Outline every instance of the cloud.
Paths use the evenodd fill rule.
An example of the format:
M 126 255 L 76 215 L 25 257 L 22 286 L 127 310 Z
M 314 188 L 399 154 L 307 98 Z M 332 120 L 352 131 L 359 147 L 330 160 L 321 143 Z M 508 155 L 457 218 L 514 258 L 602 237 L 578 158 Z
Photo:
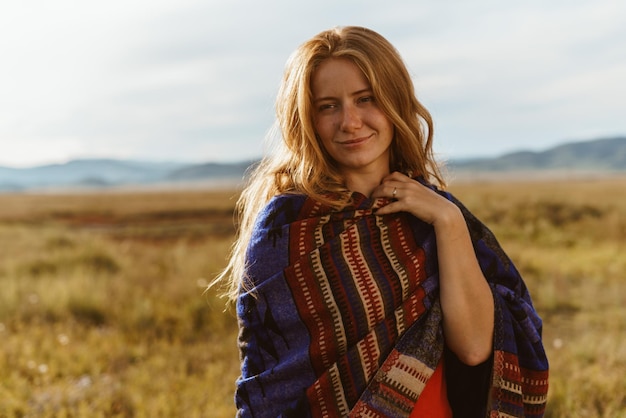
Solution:
M 53 3 L 33 0 L 3 5 L 0 14 L 0 54 L 4 57 L 0 73 L 0 137 L 3 147 L 0 164 L 19 165 L 83 156 L 113 156 L 139 158 L 191 160 L 247 158 L 261 153 L 262 138 L 273 122 L 273 103 L 285 61 L 294 48 L 315 33 L 332 26 L 350 24 L 369 26 L 383 34 L 399 49 L 414 76 L 419 97 L 432 112 L 436 122 L 437 147 L 445 154 L 457 155 L 498 153 L 523 147 L 540 148 L 568 138 L 626 132 L 626 123 L 619 112 L 625 108 L 626 30 L 620 20 L 626 13 L 626 4 L 618 0 L 541 2 L 537 0 L 516 4 L 490 0 L 437 2 L 394 1 L 383 5 L 374 0 L 337 2 L 323 1 L 308 5 L 282 0 L 259 2 L 250 0 L 174 1 L 115 0 L 99 3 L 60 0 Z
M 625 104 L 623 92 L 626 86 L 623 74 L 626 59 L 616 51 L 626 48 L 626 34 L 618 18 L 626 13 L 626 6 L 612 2 L 595 3 L 579 2 L 563 5 L 545 5 L 531 2 L 471 15 L 471 25 L 461 23 L 451 16 L 453 28 L 430 32 L 431 37 L 413 36 L 400 41 L 400 50 L 409 51 L 405 56 L 416 77 L 418 91 L 427 106 L 433 111 L 444 152 L 452 155 L 495 154 L 522 148 L 543 148 L 568 139 L 622 132 L 626 129 L 618 114 Z

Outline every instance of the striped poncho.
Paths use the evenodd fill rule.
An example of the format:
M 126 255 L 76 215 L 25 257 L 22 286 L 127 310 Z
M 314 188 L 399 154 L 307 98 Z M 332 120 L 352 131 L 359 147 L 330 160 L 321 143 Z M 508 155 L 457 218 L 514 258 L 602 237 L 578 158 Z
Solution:
M 236 403 L 240 417 L 408 417 L 421 392 L 446 350 L 442 329 L 437 256 L 434 231 L 431 226 L 406 213 L 377 216 L 374 211 L 386 202 L 354 193 L 352 203 L 341 211 L 334 211 L 314 200 L 301 195 L 276 196 L 259 215 L 247 253 L 249 291 L 241 291 L 237 301 L 237 313 L 240 327 L 239 344 L 242 366 L 241 375 L 237 382 Z M 466 413 L 471 416 L 510 417 L 543 417 L 548 385 L 548 365 L 541 341 L 542 324 L 533 307 L 528 291 L 517 271 L 490 231 L 449 194 L 438 191 L 461 208 L 467 222 L 479 264 L 492 289 L 495 302 L 495 322 L 493 354 L 487 365 L 486 378 L 469 384 L 475 391 L 478 386 L 480 412 Z M 458 376 L 453 368 L 447 368 L 449 394 Z

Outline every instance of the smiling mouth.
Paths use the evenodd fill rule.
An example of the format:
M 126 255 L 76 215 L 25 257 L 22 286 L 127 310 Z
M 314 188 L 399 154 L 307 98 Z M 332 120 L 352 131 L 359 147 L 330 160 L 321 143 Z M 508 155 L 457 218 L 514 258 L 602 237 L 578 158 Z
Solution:
M 370 134 L 369 136 L 361 137 L 347 140 L 343 141 L 339 141 L 339 144 L 342 145 L 349 145 L 358 144 L 363 142 L 367 140 L 372 136 Z

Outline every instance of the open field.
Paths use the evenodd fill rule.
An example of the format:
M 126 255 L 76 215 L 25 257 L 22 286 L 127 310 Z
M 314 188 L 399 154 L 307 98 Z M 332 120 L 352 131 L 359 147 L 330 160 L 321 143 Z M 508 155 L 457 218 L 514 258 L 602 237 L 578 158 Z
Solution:
M 208 282 L 223 266 L 234 232 L 232 214 L 236 191 L 180 191 L 108 192 L 96 194 L 0 195 L 0 417 L 233 417 L 233 387 L 239 368 L 236 347 L 236 323 L 231 311 L 224 312 L 224 302 L 212 292 L 203 293 Z M 525 277 L 536 305 L 544 320 L 544 338 L 552 366 L 548 417 L 626 417 L 626 204 L 626 178 L 607 178 L 583 181 L 485 182 L 458 183 L 449 188 L 480 218 L 489 225 Z

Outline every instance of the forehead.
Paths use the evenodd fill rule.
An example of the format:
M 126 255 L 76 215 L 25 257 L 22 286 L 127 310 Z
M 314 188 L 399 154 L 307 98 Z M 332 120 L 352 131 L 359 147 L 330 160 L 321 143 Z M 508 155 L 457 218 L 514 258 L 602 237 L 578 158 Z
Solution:
M 323 61 L 314 72 L 311 81 L 311 88 L 315 98 L 329 94 L 350 93 L 372 88 L 366 77 L 357 65 L 349 59 L 341 58 L 330 58 Z

